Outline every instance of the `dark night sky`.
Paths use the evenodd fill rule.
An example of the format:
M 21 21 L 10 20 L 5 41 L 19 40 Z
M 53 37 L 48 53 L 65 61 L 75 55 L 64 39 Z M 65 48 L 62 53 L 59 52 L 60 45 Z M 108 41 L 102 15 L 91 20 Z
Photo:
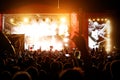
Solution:
M 60 8 L 64 8 L 66 9 L 70 7 L 71 8 L 77 9 L 81 8 L 89 12 L 94 11 L 92 12 L 107 10 L 116 10 L 117 12 L 119 5 L 119 1 L 117 0 L 59 0 L 60 6 Z M 57 7 L 58 0 L 0 0 L 0 11 L 4 11 L 4 10 L 12 8 L 26 5 L 35 3 L 39 3 L 41 5 L 45 5 L 50 6 Z
M 108 11 L 112 13 L 112 15 L 111 15 L 113 20 L 112 23 L 113 28 L 114 26 L 112 37 L 114 38 L 113 40 L 115 45 L 119 45 L 118 46 L 120 49 L 120 45 L 117 44 L 120 44 L 120 23 L 119 25 L 120 21 L 120 14 L 119 16 L 120 11 L 119 8 L 120 4 L 119 0 L 59 0 L 60 3 L 59 6 L 61 9 L 67 9 L 65 10 L 69 9 L 77 11 L 77 10 L 81 9 L 86 12 L 89 13 L 100 13 Z M 16 9 L 23 6 L 34 4 L 37 5 L 35 4 L 41 5 L 45 5 L 45 6 L 57 8 L 58 6 L 58 0 L 0 0 L 0 12 L 2 13 L 6 13 L 7 10 Z M 34 8 L 36 7 L 33 8 L 40 10 L 39 7 Z

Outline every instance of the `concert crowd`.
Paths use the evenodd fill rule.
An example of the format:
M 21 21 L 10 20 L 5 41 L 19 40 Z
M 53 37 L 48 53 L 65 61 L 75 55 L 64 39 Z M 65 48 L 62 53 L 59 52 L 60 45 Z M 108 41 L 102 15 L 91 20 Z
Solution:
M 33 51 L 25 50 L 16 54 L 11 54 L 9 51 L 9 50 L 2 52 L 2 50 L 0 50 L 1 51 L 0 56 L 0 80 L 120 80 L 120 54 L 119 50 L 115 50 L 111 52 L 108 54 L 103 47 L 102 51 L 96 48 L 95 50 L 94 48 L 90 51 L 86 50 L 84 46 L 83 44 L 83 49 L 81 50 L 78 48 L 72 49 L 74 50 L 64 49 L 60 51 L 51 51 L 53 50 L 46 51 L 36 50 L 38 51 Z M 0 48 L 2 49 L 1 46 Z

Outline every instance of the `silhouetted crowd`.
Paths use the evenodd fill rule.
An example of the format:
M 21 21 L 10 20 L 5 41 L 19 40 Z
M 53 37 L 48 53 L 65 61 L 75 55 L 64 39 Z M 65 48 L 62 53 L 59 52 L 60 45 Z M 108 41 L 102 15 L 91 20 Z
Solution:
M 87 58 L 88 59 L 81 58 L 81 52 L 77 50 L 67 51 L 69 50 L 55 51 L 39 51 L 41 50 L 35 51 L 30 51 L 26 50 L 18 54 L 11 55 L 7 55 L 5 52 L 4 54 L 0 56 L 0 80 L 120 80 L 120 52 L 118 51 L 113 51 L 108 54 L 103 50 L 94 49 L 90 51 L 89 52 Z M 70 56 L 66 56 L 67 53 Z

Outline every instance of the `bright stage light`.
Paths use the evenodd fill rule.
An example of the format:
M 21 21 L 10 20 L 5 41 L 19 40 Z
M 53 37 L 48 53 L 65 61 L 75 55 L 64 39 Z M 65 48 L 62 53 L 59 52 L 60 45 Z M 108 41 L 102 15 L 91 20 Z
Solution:
M 13 23 L 14 22 L 14 18 L 10 18 L 10 22 Z
M 70 45 L 66 44 L 64 45 L 67 47 Z
M 36 17 L 34 18 L 32 14 L 31 16 L 25 15 L 29 17 L 23 17 L 23 15 L 15 15 L 17 20 L 17 22 L 16 20 L 17 25 L 12 24 L 14 25 L 11 27 L 10 28 L 11 34 L 25 34 L 25 49 L 33 48 L 31 49 L 33 50 L 37 50 L 41 48 L 41 50 L 50 50 L 50 46 L 53 46 L 53 50 L 60 50 L 64 49 L 64 43 L 68 44 L 69 38 L 68 39 L 64 39 L 69 36 L 69 25 L 68 16 L 66 18 L 65 14 L 64 17 L 59 17 L 64 15 L 43 15 L 43 18 L 41 15 L 36 21 Z M 13 23 L 14 21 L 15 20 L 11 18 L 11 22 Z M 49 18 L 52 17 L 52 20 Z M 21 19 L 22 17 L 22 21 Z M 43 20 L 44 19 L 46 20 Z
M 91 19 L 88 19 L 88 21 L 91 21 Z
M 106 21 L 109 19 L 105 18 L 105 22 Z
M 62 35 L 66 33 L 64 32 L 68 32 L 68 28 L 67 24 L 65 24 L 61 23 L 59 27 L 59 35 Z
M 101 21 L 104 21 L 103 17 L 102 19 L 101 17 Z
M 92 20 L 95 21 L 95 19 Z
M 60 19 L 60 20 L 62 23 L 66 23 L 66 19 L 67 18 L 63 17 L 61 18 Z
M 23 22 L 28 23 L 29 22 L 29 18 L 25 17 L 24 19 L 23 17 Z
M 108 36 L 106 43 L 106 50 L 108 54 L 111 50 L 111 39 L 110 35 L 111 33 L 111 29 L 110 20 L 106 19 L 107 20 L 106 24 L 107 30 L 107 38 Z
M 67 38 L 63 38 L 64 43 L 65 42 L 68 42 L 70 40 Z
M 98 19 L 97 17 L 97 21 L 100 21 L 99 17 Z
M 51 19 L 47 18 L 46 17 L 45 22 L 49 23 L 47 22 L 50 22 L 50 20 Z
M 65 37 L 69 37 L 70 34 L 67 32 L 65 33 Z

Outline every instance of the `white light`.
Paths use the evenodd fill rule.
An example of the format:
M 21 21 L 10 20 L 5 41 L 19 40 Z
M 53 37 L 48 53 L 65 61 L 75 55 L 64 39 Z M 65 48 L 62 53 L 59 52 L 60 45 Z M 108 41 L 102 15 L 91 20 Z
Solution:
M 64 17 L 60 18 L 60 21 L 63 23 L 67 22 L 66 21 L 66 19 L 67 18 Z
M 46 22 L 50 22 L 50 19 L 48 18 L 45 19 Z
M 29 19 L 25 17 L 23 20 L 26 24 L 27 23 L 29 22 Z
M 94 24 L 95 25 L 97 26 L 98 24 L 99 23 L 95 21 Z
M 13 23 L 14 21 L 13 17 L 12 19 L 11 17 L 10 22 Z
M 66 18 L 61 18 L 61 20 L 60 22 L 57 18 L 56 21 L 50 21 L 50 19 L 49 18 L 45 18 L 45 21 L 39 19 L 39 21 L 36 21 L 36 19 L 29 20 L 29 18 L 25 17 L 27 18 L 23 18 L 23 21 L 20 22 L 20 24 L 11 28 L 12 32 L 12 34 L 25 34 L 25 49 L 28 49 L 29 46 L 33 46 L 33 50 L 36 50 L 40 48 L 41 46 L 41 50 L 50 50 L 50 46 L 53 46 L 54 49 L 52 50 L 62 50 L 64 47 L 63 48 L 64 44 L 63 46 L 64 41 L 63 39 L 64 37 L 68 37 L 69 36 L 68 27 L 68 23 L 66 23 Z M 65 42 L 68 42 L 67 38 L 66 40 L 65 38 Z
M 106 44 L 106 51 L 109 53 L 111 50 L 111 38 L 110 40 L 111 36 L 110 38 L 111 28 L 110 21 L 106 19 L 107 23 L 106 21 L 107 32 L 107 36 L 108 38 Z
M 63 40 L 64 42 L 68 42 L 70 40 L 68 38 L 64 38 Z
M 97 17 L 97 21 L 100 21 L 99 17 L 98 19 Z
M 91 21 L 91 19 L 88 19 L 88 21 Z
M 68 44 L 66 42 L 65 46 L 68 47 Z

